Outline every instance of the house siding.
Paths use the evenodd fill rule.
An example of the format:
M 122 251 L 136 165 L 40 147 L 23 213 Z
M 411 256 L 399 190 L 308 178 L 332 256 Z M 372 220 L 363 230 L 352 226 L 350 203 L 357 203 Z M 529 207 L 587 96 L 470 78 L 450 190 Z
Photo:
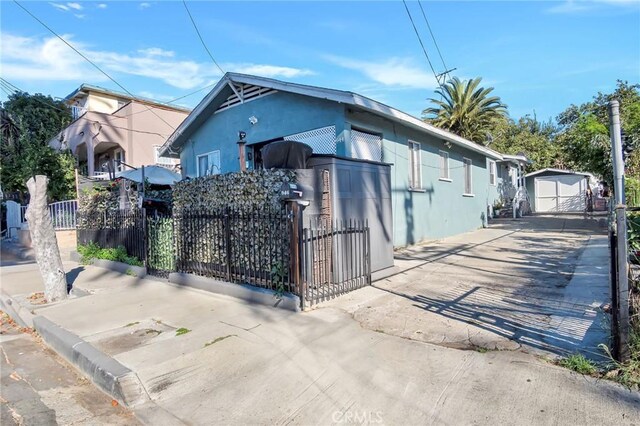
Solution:
M 239 166 L 237 144 L 239 131 L 245 131 L 248 145 L 278 138 L 326 126 L 335 126 L 338 139 L 337 155 L 345 155 L 344 136 L 344 106 L 334 102 L 283 92 L 277 92 L 233 107 L 211 115 L 190 137 L 180 152 L 183 176 L 193 177 L 197 176 L 196 156 L 219 149 L 221 156 L 220 161 L 222 173 L 239 171 Z M 257 124 L 251 125 L 248 119 L 254 115 L 258 120 Z
M 371 114 L 364 112 L 348 110 L 346 129 L 353 127 L 374 130 L 383 135 L 383 162 L 392 163 L 391 182 L 394 240 L 394 246 L 405 246 L 425 240 L 437 239 L 477 229 L 486 224 L 487 216 L 487 208 L 496 198 L 497 190 L 489 185 L 488 162 L 486 156 L 454 145 L 448 148 L 442 140 Z M 421 143 L 421 158 L 422 192 L 409 189 L 409 140 Z M 473 197 L 464 196 L 464 179 L 463 158 L 472 159 L 472 177 Z M 451 182 L 439 180 L 439 150 L 448 151 Z

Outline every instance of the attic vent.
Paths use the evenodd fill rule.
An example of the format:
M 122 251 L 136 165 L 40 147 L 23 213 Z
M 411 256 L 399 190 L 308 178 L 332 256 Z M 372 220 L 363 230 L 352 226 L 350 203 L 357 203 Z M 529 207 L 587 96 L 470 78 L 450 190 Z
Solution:
M 216 112 L 222 111 L 245 102 L 256 99 L 262 96 L 278 92 L 274 89 L 265 87 L 246 84 L 233 84 L 232 88 L 235 92 L 231 95 L 217 108 Z

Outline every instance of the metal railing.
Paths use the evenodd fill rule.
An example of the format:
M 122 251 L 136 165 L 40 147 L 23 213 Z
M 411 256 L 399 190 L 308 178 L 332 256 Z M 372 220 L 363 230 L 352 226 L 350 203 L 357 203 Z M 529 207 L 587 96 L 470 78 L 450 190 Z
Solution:
M 68 200 L 64 201 L 49 204 L 49 211 L 55 230 L 67 230 L 76 229 L 78 204 L 77 200 Z
M 76 120 L 81 117 L 87 112 L 87 108 L 78 106 L 72 106 L 71 108 L 71 112 L 73 120 Z
M 367 220 L 351 220 L 331 221 L 319 220 L 303 230 L 302 235 L 302 255 L 303 287 L 301 296 L 312 305 L 351 291 L 371 284 L 370 241 L 370 231 Z
M 48 205 L 50 216 L 55 230 L 69 230 L 76 229 L 77 221 L 77 215 L 78 205 L 77 200 L 68 200 L 52 203 Z M 27 222 L 26 213 L 28 206 L 20 206 L 20 218 L 21 224 Z

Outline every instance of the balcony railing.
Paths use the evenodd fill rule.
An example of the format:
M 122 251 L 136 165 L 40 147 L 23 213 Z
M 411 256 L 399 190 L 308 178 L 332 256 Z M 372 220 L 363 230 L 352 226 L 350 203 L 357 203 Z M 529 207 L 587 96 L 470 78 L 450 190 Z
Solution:
M 73 120 L 76 120 L 82 116 L 87 112 L 87 109 L 84 107 L 76 106 L 72 106 L 71 109 L 72 116 Z

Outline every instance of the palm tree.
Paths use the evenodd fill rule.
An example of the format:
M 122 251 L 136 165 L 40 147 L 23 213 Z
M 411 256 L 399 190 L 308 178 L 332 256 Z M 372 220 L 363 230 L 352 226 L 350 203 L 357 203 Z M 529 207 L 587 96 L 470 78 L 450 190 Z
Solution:
M 6 109 L 0 107 L 0 128 L 2 143 L 10 146 L 14 146 L 16 145 L 20 135 L 20 129 Z
M 455 77 L 435 91 L 442 99 L 429 99 L 435 106 L 423 110 L 424 120 L 438 127 L 445 129 L 477 143 L 484 144 L 487 139 L 487 135 L 496 120 L 501 119 L 507 116 L 507 106 L 496 96 L 488 96 L 493 90 L 492 86 L 488 88 L 480 87 L 481 77 L 469 80 L 463 81 Z

